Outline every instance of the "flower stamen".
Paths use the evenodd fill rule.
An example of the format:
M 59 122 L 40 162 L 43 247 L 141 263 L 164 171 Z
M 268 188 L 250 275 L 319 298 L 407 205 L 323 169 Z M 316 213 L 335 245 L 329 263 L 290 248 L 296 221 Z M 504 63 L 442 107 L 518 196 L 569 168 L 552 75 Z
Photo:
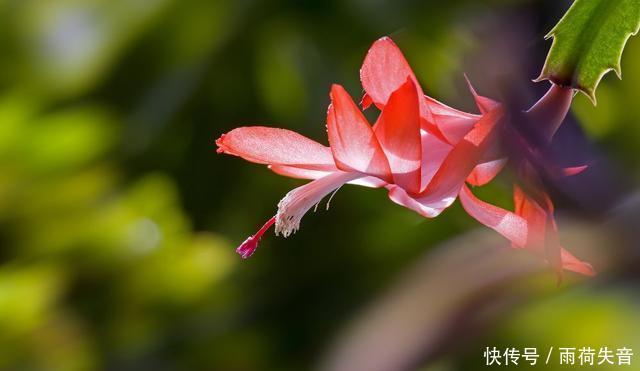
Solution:
M 278 211 L 276 215 L 275 230 L 276 235 L 280 235 L 287 237 L 296 232 L 299 228 L 300 222 L 302 218 L 313 206 L 318 204 L 326 195 L 340 187 L 345 183 L 361 176 L 359 174 L 340 172 L 336 172 L 313 181 L 290 191 L 278 204 Z

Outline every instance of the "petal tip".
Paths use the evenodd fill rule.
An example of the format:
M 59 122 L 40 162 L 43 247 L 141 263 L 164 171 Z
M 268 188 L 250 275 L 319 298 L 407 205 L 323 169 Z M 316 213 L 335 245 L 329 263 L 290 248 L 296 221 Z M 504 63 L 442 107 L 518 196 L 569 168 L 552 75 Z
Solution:
M 381 37 L 373 43 L 375 44 L 378 43 L 387 42 L 395 44 L 395 43 L 390 36 L 386 35 Z
M 330 95 L 333 101 L 334 95 L 334 94 L 341 93 L 346 91 L 344 87 L 342 85 L 335 83 L 334 82 L 331 86 Z
M 578 175 L 582 173 L 586 170 L 588 169 L 589 165 L 582 165 L 580 166 L 571 167 L 563 168 L 562 170 L 562 174 L 567 177 Z
M 222 134 L 220 137 L 215 140 L 215 144 L 218 148 L 216 149 L 216 153 L 223 153 L 225 152 L 224 143 L 224 139 L 226 134 Z
M 362 98 L 360 104 L 363 110 L 365 110 L 370 107 L 373 103 L 372 99 L 371 98 L 368 94 L 365 93 Z

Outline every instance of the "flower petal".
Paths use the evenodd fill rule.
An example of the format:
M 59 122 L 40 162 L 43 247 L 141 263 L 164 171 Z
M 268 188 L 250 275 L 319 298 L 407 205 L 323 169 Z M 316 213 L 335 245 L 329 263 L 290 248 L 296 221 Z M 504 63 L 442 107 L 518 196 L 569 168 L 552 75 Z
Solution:
M 392 182 L 391 173 L 387 159 L 373 130 L 362 113 L 342 86 L 334 84 L 331 90 L 331 99 L 332 103 L 329 108 L 327 116 L 327 127 L 328 135 L 335 162 L 338 168 L 345 171 L 355 171 L 378 177 L 388 182 Z
M 514 191 L 513 195 L 514 199 L 515 213 L 525 219 L 528 223 L 530 232 L 527 241 L 527 245 L 534 248 L 542 249 L 545 242 L 544 240 L 547 227 L 547 212 L 536 202 L 529 198 L 519 186 L 514 185 Z
M 308 169 L 327 170 L 334 169 L 335 165 L 330 148 L 299 134 L 289 130 L 269 127 L 254 126 L 237 128 L 223 135 L 215 141 L 219 152 L 241 157 L 248 161 L 263 164 L 274 164 L 292 166 Z
M 293 178 L 304 179 L 318 179 L 336 172 L 342 172 L 336 168 L 334 171 L 325 171 L 311 170 L 288 166 L 280 165 L 270 165 L 269 168 L 277 174 Z M 346 184 L 358 185 L 373 188 L 378 188 L 386 186 L 387 183 L 375 177 L 369 176 L 365 176 L 350 181 Z
M 461 112 L 447 106 L 438 102 L 441 106 L 430 105 L 432 112 L 431 119 L 433 122 L 433 126 L 437 127 L 437 132 L 442 134 L 440 136 L 448 143 L 454 145 L 458 143 L 473 127 L 477 122 L 481 116 L 477 116 L 463 113 L 459 114 Z M 426 100 L 431 98 L 425 97 Z
M 463 139 L 452 148 L 429 183 L 416 199 L 419 200 L 432 200 L 435 198 L 447 199 L 452 197 L 455 198 L 467 178 L 473 170 L 482 160 L 489 149 L 497 130 L 494 130 L 502 116 L 502 109 L 495 109 L 486 114 Z
M 398 89 L 409 77 L 415 84 L 420 97 L 423 95 L 420 87 L 414 74 L 399 48 L 389 37 L 383 37 L 374 42 L 367 53 L 360 71 L 360 78 L 367 97 L 366 103 L 373 102 L 380 110 L 386 105 L 392 93 Z
M 524 218 L 529 223 L 530 229 L 527 244 L 530 249 L 540 250 L 553 267 L 554 266 L 561 274 L 561 254 L 557 228 L 554 216 L 554 207 L 552 201 L 546 193 L 541 192 L 537 195 L 538 201 L 530 197 L 518 186 L 514 184 L 514 200 L 516 213 Z
M 562 267 L 567 270 L 571 271 L 588 276 L 595 276 L 596 273 L 594 269 L 591 264 L 580 260 L 571 254 L 570 252 L 563 248 L 561 248 Z
M 415 85 L 412 80 L 407 79 L 405 83 L 392 93 L 377 122 L 374 126 L 374 132 L 388 160 L 394 181 L 394 183 L 412 193 L 416 193 L 420 191 L 422 153 L 420 131 L 420 117 L 418 101 L 418 96 Z
M 302 179 L 317 179 L 328 175 L 335 171 L 339 171 L 337 168 L 333 171 L 329 171 L 313 170 L 301 168 L 293 166 L 279 165 L 269 165 L 268 168 L 277 174 L 293 178 Z
M 481 113 L 481 114 L 485 114 L 493 109 L 494 109 L 501 104 L 489 98 L 479 95 L 471 83 L 466 73 L 464 76 L 467 83 L 469 89 L 473 96 L 477 106 Z
M 371 46 L 363 62 L 360 72 L 361 82 L 366 93 L 362 101 L 363 108 L 367 107 L 373 102 L 381 111 L 387 103 L 392 93 L 405 83 L 407 79 L 411 79 L 414 83 L 419 97 L 424 97 L 424 94 L 416 78 L 407 61 L 398 47 L 389 37 L 382 37 Z M 428 103 L 428 100 L 421 98 L 419 102 L 421 122 L 422 127 L 433 134 L 439 137 L 444 138 L 434 123 Z
M 468 177 L 466 181 L 472 185 L 477 186 L 485 185 L 495 178 L 505 166 L 508 160 L 507 158 L 503 158 L 495 160 L 489 161 L 477 165 Z
M 586 165 L 580 165 L 582 166 L 568 167 L 561 169 L 561 171 L 563 175 L 568 177 L 578 175 L 585 171 L 590 166 Z
M 421 130 L 422 153 L 421 184 L 421 190 L 425 188 L 439 169 L 453 147 L 449 144 L 424 130 Z
M 525 247 L 528 239 L 528 225 L 526 220 L 522 217 L 512 212 L 503 209 L 480 200 L 476 198 L 466 185 L 464 185 L 459 195 L 460 201 L 463 207 L 468 214 L 481 223 L 499 233 L 512 242 L 515 247 L 521 248 Z
M 401 187 L 394 185 L 390 185 L 386 187 L 389 191 L 388 196 L 393 202 L 412 210 L 427 218 L 434 218 L 440 214 L 455 201 L 455 197 L 442 198 L 435 195 L 429 198 L 416 199 L 410 195 Z
M 553 265 L 553 261 L 549 261 L 548 252 L 539 246 L 533 244 L 552 242 L 536 234 L 545 233 L 546 220 L 541 220 L 539 210 L 526 202 L 522 191 L 516 199 L 516 206 L 517 214 L 477 199 L 472 193 L 467 186 L 464 186 L 459 196 L 462 205 L 467 213 L 481 223 L 493 229 L 511 241 L 513 246 L 519 248 L 525 248 L 533 253 L 545 258 Z M 590 276 L 596 274 L 591 265 L 578 259 L 558 244 L 554 248 L 558 249 L 563 269 Z M 557 236 L 557 231 L 554 226 L 553 231 Z
M 430 97 L 425 96 L 409 64 L 396 44 L 388 36 L 375 41 L 369 50 L 364 60 L 360 73 L 362 85 L 366 93 L 362 101 L 363 109 L 373 103 L 382 110 L 393 92 L 409 78 L 414 82 L 420 99 L 420 115 L 422 128 L 434 135 L 452 144 L 457 143 L 473 126 L 480 116 L 463 112 L 450 107 Z

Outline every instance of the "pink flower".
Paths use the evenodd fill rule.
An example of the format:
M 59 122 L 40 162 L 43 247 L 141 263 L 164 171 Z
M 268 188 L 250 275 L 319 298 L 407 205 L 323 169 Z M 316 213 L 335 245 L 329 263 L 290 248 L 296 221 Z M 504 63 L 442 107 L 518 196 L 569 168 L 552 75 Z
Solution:
M 481 114 L 471 114 L 454 109 L 424 94 L 405 58 L 390 38 L 385 37 L 375 42 L 367 54 L 360 72 L 365 94 L 361 102 L 365 109 L 373 104 L 382 111 L 372 127 L 347 92 L 339 85 L 333 85 L 330 94 L 331 102 L 327 114 L 327 129 L 330 148 L 289 130 L 263 127 L 241 127 L 221 136 L 216 142 L 219 152 L 240 156 L 249 161 L 267 165 L 278 174 L 312 181 L 291 191 L 279 202 L 277 213 L 255 234 L 238 247 L 237 251 L 245 259 L 254 252 L 262 235 L 274 224 L 276 235 L 288 236 L 298 229 L 303 216 L 326 196 L 346 183 L 387 188 L 391 200 L 429 218 L 437 216 L 459 196 L 466 211 L 473 217 L 509 239 L 514 247 L 525 248 L 540 253 L 555 266 L 585 274 L 594 273 L 589 264 L 583 263 L 558 245 L 552 202 L 543 192 L 542 203 L 527 196 L 519 188 L 515 188 L 516 212 L 509 212 L 479 200 L 473 196 L 466 184 L 477 186 L 488 183 L 500 172 L 508 160 L 499 144 L 499 127 L 504 124 L 504 112 L 500 103 L 480 95 L 468 84 Z M 571 89 L 554 88 L 527 113 L 533 120 L 543 121 L 541 132 L 549 140 L 564 118 L 571 102 Z M 582 168 L 566 169 L 567 174 L 579 172 Z M 534 172 L 528 171 L 527 177 L 532 178 Z
M 362 77 L 368 95 L 382 111 L 372 127 L 347 92 L 339 85 L 333 85 L 330 94 L 331 102 L 327 115 L 327 129 L 330 148 L 294 132 L 283 129 L 263 127 L 241 127 L 221 136 L 216 142 L 219 152 L 239 156 L 249 161 L 268 165 L 271 170 L 279 174 L 295 178 L 312 179 L 309 183 L 290 191 L 279 203 L 276 216 L 268 221 L 257 233 L 246 240 L 237 250 L 245 259 L 254 252 L 261 237 L 271 225 L 275 224 L 275 233 L 287 237 L 299 228 L 301 217 L 327 195 L 346 183 L 375 187 L 386 187 L 389 191 L 389 197 L 395 202 L 413 209 L 427 217 L 435 217 L 453 203 L 465 180 L 474 170 L 475 165 L 486 152 L 495 133 L 494 127 L 501 116 L 500 106 L 482 97 L 477 97 L 479 104 L 488 112 L 483 116 L 463 113 L 425 96 L 396 46 L 389 38 L 383 38 L 373 45 L 363 66 Z M 366 72 L 378 56 L 399 66 L 384 66 L 397 72 L 386 85 L 368 89 L 369 84 L 367 78 L 375 75 L 376 71 Z M 486 171 L 479 168 L 477 177 L 487 178 Z

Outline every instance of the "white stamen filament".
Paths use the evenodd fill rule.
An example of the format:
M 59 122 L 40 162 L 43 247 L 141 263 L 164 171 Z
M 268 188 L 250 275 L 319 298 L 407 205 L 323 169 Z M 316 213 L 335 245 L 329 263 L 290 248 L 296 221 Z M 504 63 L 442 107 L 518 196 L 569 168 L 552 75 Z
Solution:
M 324 197 L 344 184 L 361 176 L 357 173 L 335 172 L 294 189 L 287 193 L 285 197 L 278 203 L 278 210 L 276 215 L 275 230 L 276 235 L 280 235 L 287 237 L 298 230 L 302 218 L 313 206 L 318 204 Z
M 340 186 L 334 190 L 331 194 L 326 204 L 326 210 L 328 211 L 330 207 L 330 204 L 333 198 L 338 191 L 339 191 L 342 186 Z

